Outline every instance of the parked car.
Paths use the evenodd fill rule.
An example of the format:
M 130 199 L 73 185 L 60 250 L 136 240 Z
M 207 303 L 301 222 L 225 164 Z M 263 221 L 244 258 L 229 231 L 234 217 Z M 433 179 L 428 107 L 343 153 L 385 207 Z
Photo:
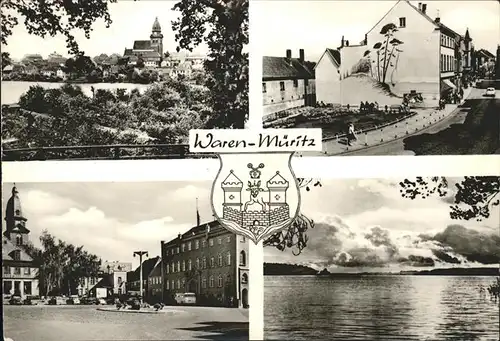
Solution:
M 93 297 L 83 297 L 81 300 L 81 304 L 89 305 L 98 304 L 97 302 L 97 298 Z
M 97 303 L 95 304 L 102 305 L 107 305 L 107 303 L 105 299 L 101 298 L 99 298 L 98 300 L 97 298 Z
M 12 296 L 9 300 L 9 304 L 12 305 L 21 305 L 23 304 L 21 296 L 17 296 L 16 295 Z
M 196 294 L 194 293 L 178 293 L 176 294 L 175 295 L 175 300 L 177 304 L 182 305 L 192 305 L 196 304 Z
M 495 88 L 491 87 L 490 87 L 486 89 L 486 91 L 484 95 L 488 97 L 494 97 L 496 96 L 496 92 Z
M 79 304 L 81 303 L 79 297 L 76 295 L 72 295 L 72 296 L 68 298 L 67 303 L 68 304 L 72 305 Z
M 40 296 L 28 296 L 24 299 L 23 304 L 26 305 L 37 305 L 42 303 L 43 301 Z
M 60 296 L 55 296 L 51 298 L 50 299 L 48 302 L 49 305 L 65 305 L 67 300 Z

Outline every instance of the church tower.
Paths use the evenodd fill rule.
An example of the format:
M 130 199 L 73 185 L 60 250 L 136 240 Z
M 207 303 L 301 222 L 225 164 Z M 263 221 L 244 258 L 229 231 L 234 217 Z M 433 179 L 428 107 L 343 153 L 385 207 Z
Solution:
M 14 184 L 14 186 L 12 189 L 12 193 L 11 197 L 7 202 L 5 215 L 6 227 L 4 234 L 14 245 L 25 245 L 28 241 L 28 235 L 30 232 L 26 227 L 26 223 L 27 219 L 23 216 L 21 207 L 21 203 L 19 198 L 17 189 Z
M 163 58 L 163 35 L 161 32 L 161 27 L 157 16 L 152 27 L 152 33 L 150 36 L 151 43 L 151 47 L 157 51 L 159 53 L 161 58 Z

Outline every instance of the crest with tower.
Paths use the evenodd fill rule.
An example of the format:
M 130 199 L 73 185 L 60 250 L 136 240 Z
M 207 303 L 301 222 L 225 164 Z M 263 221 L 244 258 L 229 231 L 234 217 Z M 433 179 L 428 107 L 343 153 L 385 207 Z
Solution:
M 220 189 L 221 194 L 220 199 L 221 210 L 217 216 L 223 225 L 236 233 L 245 235 L 256 243 L 260 240 L 277 232 L 290 224 L 295 217 L 298 206 L 298 190 L 291 195 L 296 205 L 289 206 L 287 193 L 296 183 L 291 170 L 286 175 L 275 169 L 266 169 L 264 162 L 246 163 L 246 169 L 231 169 L 221 174 Z

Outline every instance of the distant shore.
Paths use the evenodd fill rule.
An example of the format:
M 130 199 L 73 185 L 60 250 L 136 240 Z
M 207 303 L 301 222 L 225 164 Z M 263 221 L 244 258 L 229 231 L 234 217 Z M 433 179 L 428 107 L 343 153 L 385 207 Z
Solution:
M 330 277 L 341 277 L 366 276 L 380 276 L 409 275 L 446 276 L 500 276 L 499 266 L 495 267 L 455 268 L 448 268 L 424 270 L 415 270 L 396 272 L 370 272 L 342 273 L 330 272 L 326 269 L 319 271 L 307 266 L 293 264 L 273 263 L 264 263 L 264 276 L 307 276 Z

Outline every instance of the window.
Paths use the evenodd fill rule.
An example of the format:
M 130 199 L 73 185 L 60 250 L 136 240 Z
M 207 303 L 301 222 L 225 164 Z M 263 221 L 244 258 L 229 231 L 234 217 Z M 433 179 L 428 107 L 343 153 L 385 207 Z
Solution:
M 295 79 L 293 81 L 293 85 L 296 89 L 298 86 L 298 81 L 299 80 Z
M 210 266 L 211 268 L 215 267 L 215 261 L 214 257 L 211 257 L 210 260 Z
M 118 277 L 117 282 L 118 280 L 118 284 L 119 286 L 122 282 L 122 277 Z
M 207 286 L 207 280 L 204 276 L 202 279 L 202 288 L 206 288 Z
M 226 263 L 227 265 L 231 265 L 231 253 L 228 251 L 226 255 Z
M 246 242 L 246 237 L 245 236 L 241 236 L 241 242 Z
M 168 274 L 170 270 L 170 268 L 169 264 L 166 264 L 166 273 Z
M 400 19 L 399 17 L 399 26 L 402 28 L 406 27 L 406 19 L 405 17 L 401 17 Z
M 181 288 L 184 288 L 185 286 L 185 279 L 182 279 L 181 284 Z
M 191 271 L 192 269 L 192 262 L 190 258 L 188 261 L 188 270 Z
M 10 267 L 8 266 L 4 266 L 3 269 L 4 269 L 3 273 L 6 274 L 10 275 L 11 273 Z
M 200 259 L 198 258 L 196 258 L 196 269 L 200 269 Z
M 218 245 L 221 245 L 222 243 L 222 238 L 219 237 L 218 240 Z
M 22 237 L 22 235 L 21 234 L 17 234 L 16 237 L 16 245 L 18 245 L 18 246 L 23 244 Z
M 166 289 L 169 290 L 170 288 L 170 282 L 168 281 L 166 281 Z
M 241 266 L 246 266 L 246 255 L 245 251 L 241 251 L 240 254 L 240 262 L 239 262 Z
M 181 245 L 181 251 L 184 252 L 185 252 L 185 245 L 183 242 Z
M 186 266 L 185 261 L 182 261 L 182 270 L 183 272 L 186 271 Z
M 21 274 L 21 270 L 20 267 L 15 267 L 14 269 L 14 273 L 15 275 L 19 275 Z
M 180 289 L 181 289 L 181 282 L 179 278 L 177 281 L 177 288 Z
M 18 261 L 19 260 L 20 260 L 21 253 L 20 250 L 14 250 L 12 254 L 13 259 Z
M 206 240 L 202 240 L 202 247 L 205 248 L 206 246 Z
M 32 285 L 31 281 L 24 281 L 23 286 L 25 296 L 26 295 L 32 295 Z
M 247 284 L 248 282 L 248 276 L 245 272 L 242 276 L 242 282 L 243 284 Z
M 91 278 L 90 280 L 90 284 L 92 287 L 95 283 L 95 278 Z
M 262 83 L 262 92 L 265 93 L 267 92 L 266 85 L 266 83 Z
M 172 263 L 171 266 L 171 272 L 174 273 L 175 273 L 175 263 Z
M 214 286 L 214 277 L 212 276 L 210 276 L 209 280 L 209 284 L 210 288 L 213 288 Z
M 203 257 L 202 262 L 202 268 L 205 269 L 207 268 L 207 262 L 205 257 Z
M 285 91 L 285 83 L 283 82 L 281 82 L 279 83 L 280 87 L 280 91 Z
M 200 243 L 199 245 L 199 240 L 196 240 L 195 243 L 195 249 L 199 249 Z
M 176 247 L 176 253 L 179 254 L 179 247 Z
M 174 291 L 175 287 L 175 282 L 173 279 L 171 282 L 171 287 Z
M 231 242 L 231 236 L 227 236 L 226 240 L 228 244 L 229 243 Z
M 177 272 L 180 272 L 181 270 L 180 260 L 179 262 L 178 260 L 177 265 Z
M 189 242 L 188 243 L 188 251 L 191 251 L 192 249 L 192 245 L 191 241 Z
M 223 266 L 223 257 L 220 253 L 218 256 L 218 266 L 221 267 Z
M 223 287 L 223 278 L 221 274 L 219 274 L 218 279 L 218 287 Z

